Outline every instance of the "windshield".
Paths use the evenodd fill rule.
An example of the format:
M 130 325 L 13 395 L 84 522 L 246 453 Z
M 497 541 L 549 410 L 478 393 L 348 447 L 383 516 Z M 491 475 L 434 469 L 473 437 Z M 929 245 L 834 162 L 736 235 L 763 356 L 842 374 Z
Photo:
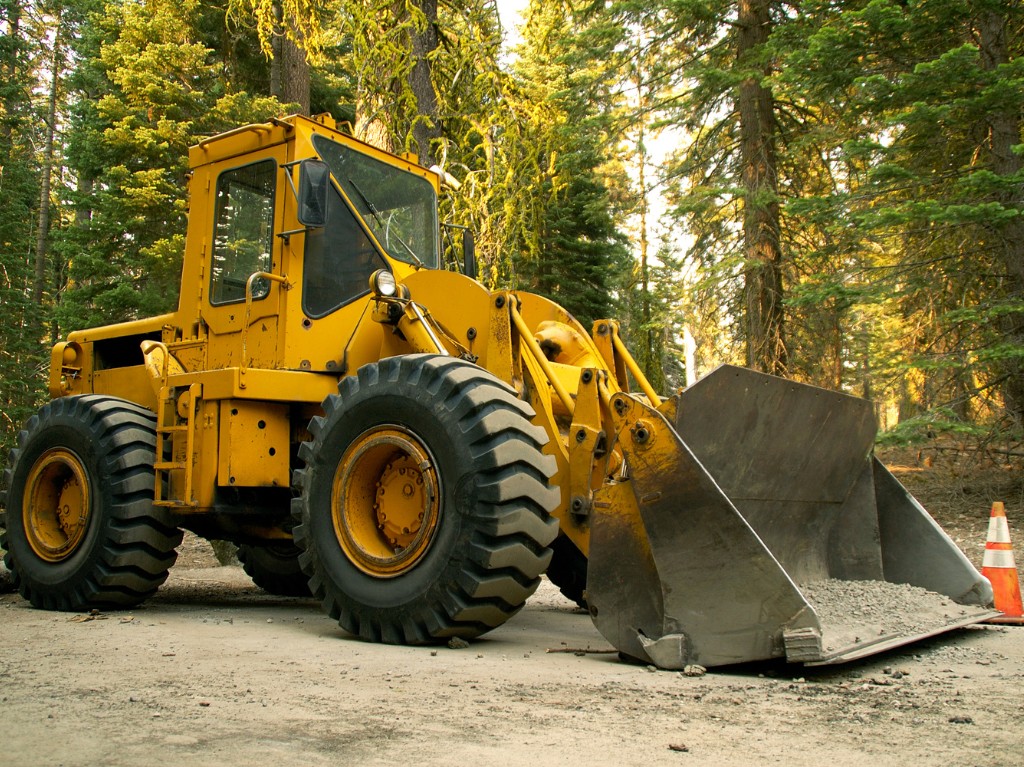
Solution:
M 316 134 L 313 138 L 314 146 L 350 200 L 382 246 L 393 259 L 436 269 L 438 262 L 438 231 L 436 193 L 429 181 Z

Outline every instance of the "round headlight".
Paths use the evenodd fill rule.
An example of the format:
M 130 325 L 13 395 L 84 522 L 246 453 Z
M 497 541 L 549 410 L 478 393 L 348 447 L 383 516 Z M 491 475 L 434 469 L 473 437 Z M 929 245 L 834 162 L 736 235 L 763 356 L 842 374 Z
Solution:
M 390 297 L 395 295 L 398 291 L 398 286 L 394 276 L 391 272 L 381 269 L 374 272 L 370 278 L 370 288 L 375 295 L 383 297 Z

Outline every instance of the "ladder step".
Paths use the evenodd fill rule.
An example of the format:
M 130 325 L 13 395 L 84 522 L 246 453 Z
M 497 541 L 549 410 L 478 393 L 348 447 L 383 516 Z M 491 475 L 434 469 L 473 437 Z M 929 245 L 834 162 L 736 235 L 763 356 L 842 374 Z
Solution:
M 160 500 L 152 502 L 154 506 L 164 507 L 178 509 L 191 509 L 196 507 L 197 503 L 189 503 L 173 500 Z
M 189 406 L 183 416 L 179 416 L 173 389 L 165 387 L 160 392 L 156 433 L 156 455 L 163 457 L 172 455 L 168 448 L 183 439 L 187 441 L 185 445 L 176 444 L 176 450 L 184 446 L 186 454 L 191 452 L 195 422 L 195 387 L 190 387 L 190 399 Z M 159 498 L 154 500 L 154 506 L 182 511 L 189 511 L 198 508 L 198 502 L 194 500 L 186 501 L 179 497 L 192 498 L 191 455 L 186 455 L 184 460 L 159 460 L 154 463 L 154 470 L 157 488 L 155 494 L 162 497 L 165 491 L 162 487 L 166 482 L 166 492 L 171 493 L 172 478 L 183 481 L 184 487 L 179 487 L 178 498 Z

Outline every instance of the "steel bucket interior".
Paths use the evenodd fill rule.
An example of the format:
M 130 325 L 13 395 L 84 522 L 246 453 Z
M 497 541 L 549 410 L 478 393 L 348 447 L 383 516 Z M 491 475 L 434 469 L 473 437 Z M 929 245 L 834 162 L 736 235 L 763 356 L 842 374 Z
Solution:
M 668 669 L 694 663 L 710 666 L 779 657 L 807 663 L 829 663 L 857 658 L 992 616 L 990 586 L 926 512 L 871 454 L 876 428 L 871 402 L 731 366 L 722 366 L 661 409 L 671 415 L 675 442 L 671 458 L 629 454 L 630 485 L 639 509 L 640 522 L 598 515 L 592 529 L 588 594 L 597 627 L 623 652 Z

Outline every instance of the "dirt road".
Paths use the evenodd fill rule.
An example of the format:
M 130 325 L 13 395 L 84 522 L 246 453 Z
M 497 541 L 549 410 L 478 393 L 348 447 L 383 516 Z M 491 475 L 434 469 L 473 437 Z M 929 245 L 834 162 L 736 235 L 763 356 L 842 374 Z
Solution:
M 256 590 L 239 568 L 177 567 L 158 595 L 136 611 L 86 616 L 35 611 L 14 593 L 0 597 L 0 693 L 4 721 L 0 765 L 139 766 L 166 764 L 209 765 L 562 765 L 872 765 L 1024 765 L 1024 629 L 978 627 L 838 669 L 816 670 L 762 664 L 696 678 L 624 664 L 614 655 L 547 651 L 608 648 L 587 618 L 547 583 L 511 623 L 463 649 L 374 646 L 348 638 L 312 601 L 275 598 Z

